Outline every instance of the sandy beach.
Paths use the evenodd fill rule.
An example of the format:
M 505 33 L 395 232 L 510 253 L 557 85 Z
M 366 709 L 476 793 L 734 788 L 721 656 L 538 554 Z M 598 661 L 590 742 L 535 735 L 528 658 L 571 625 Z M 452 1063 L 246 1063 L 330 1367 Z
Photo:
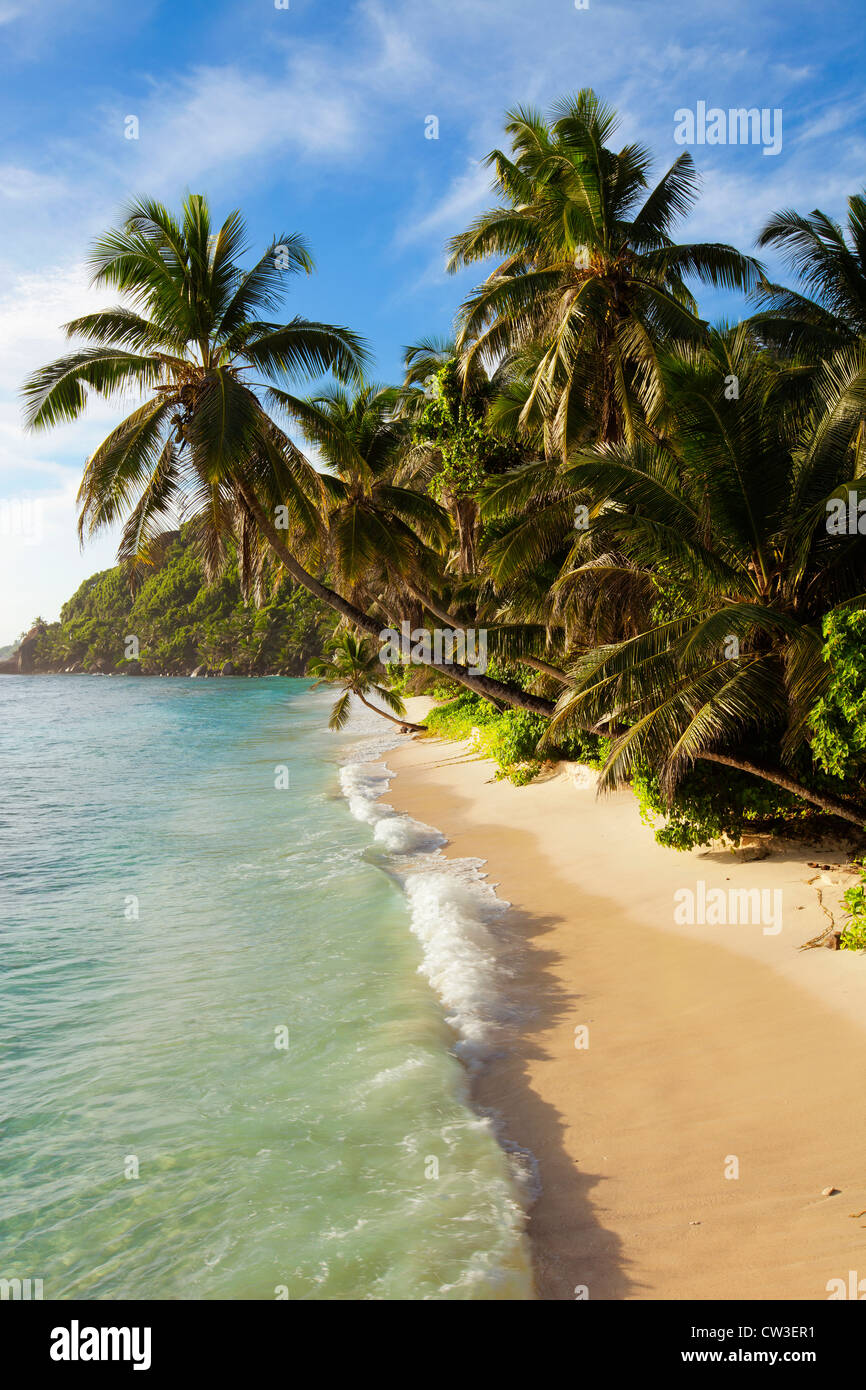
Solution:
M 448 838 L 446 855 L 484 858 L 489 880 L 512 906 L 497 929 L 510 945 L 511 997 L 519 1021 L 502 1030 L 499 1052 L 475 1082 L 475 1104 L 498 1113 L 504 1140 L 533 1151 L 543 1185 L 529 1220 L 540 1299 L 828 1299 L 828 1280 L 866 1277 L 866 1108 L 862 1096 L 866 1049 L 866 958 L 858 953 L 798 948 L 829 926 L 848 878 L 808 864 L 834 862 L 826 848 L 788 847 L 756 861 L 724 849 L 677 853 L 657 846 L 629 791 L 598 799 L 592 778 L 570 764 L 522 788 L 495 779 L 495 769 L 467 746 L 419 736 L 387 754 L 395 776 L 386 799 L 391 806 L 440 829 Z M 763 901 L 781 908 L 779 917 L 726 926 L 675 922 L 675 895 L 687 888 L 699 896 L 717 889 L 767 890 Z

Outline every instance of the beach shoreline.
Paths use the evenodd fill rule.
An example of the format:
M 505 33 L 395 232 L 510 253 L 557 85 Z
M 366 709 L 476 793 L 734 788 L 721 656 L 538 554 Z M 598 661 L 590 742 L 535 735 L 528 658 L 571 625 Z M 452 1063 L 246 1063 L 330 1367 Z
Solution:
M 837 918 L 846 875 L 814 867 L 827 854 L 807 845 L 778 848 L 761 860 L 714 849 L 679 853 L 657 846 L 629 792 L 597 799 L 590 777 L 567 764 L 522 788 L 495 779 L 495 768 L 465 745 L 418 737 L 389 752 L 389 805 L 445 834 L 444 856 L 482 859 L 490 883 L 510 906 L 498 929 L 508 941 L 510 1022 L 501 1027 L 496 1055 L 472 1081 L 475 1104 L 498 1117 L 503 1141 L 535 1155 L 542 1189 L 528 1216 L 539 1299 L 826 1299 L 852 1269 L 866 1277 L 866 1118 L 857 1104 L 866 1056 L 866 958 L 858 953 L 799 949 Z M 781 913 L 736 925 L 676 922 L 675 904 L 688 889 L 697 901 L 718 890 L 757 892 Z M 414 719 L 430 706 L 410 702 Z

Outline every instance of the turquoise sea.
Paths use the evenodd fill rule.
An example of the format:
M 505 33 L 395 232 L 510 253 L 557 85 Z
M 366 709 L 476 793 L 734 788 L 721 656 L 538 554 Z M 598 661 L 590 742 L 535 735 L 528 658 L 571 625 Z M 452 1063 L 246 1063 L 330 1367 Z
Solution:
M 470 864 L 462 872 L 437 860 L 437 833 L 374 805 L 385 786 L 389 726 L 369 715 L 338 736 L 326 731 L 330 696 L 294 679 L 148 679 L 71 676 L 0 678 L 0 1277 L 42 1279 L 45 1299 L 525 1299 L 533 1296 L 516 1161 L 497 1144 L 494 1120 L 469 1106 L 467 1068 L 483 1064 L 498 1005 L 497 962 L 490 925 L 500 907 Z

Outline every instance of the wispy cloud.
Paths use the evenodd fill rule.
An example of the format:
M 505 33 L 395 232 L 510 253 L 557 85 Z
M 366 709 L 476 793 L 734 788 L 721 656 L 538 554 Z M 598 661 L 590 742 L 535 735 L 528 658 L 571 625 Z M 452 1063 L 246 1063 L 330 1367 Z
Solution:
M 322 272 L 300 291 L 313 316 L 329 316 L 374 336 L 380 356 L 392 354 L 414 335 L 447 327 L 467 279 L 444 274 L 445 242 L 493 201 L 484 155 L 503 142 L 503 112 L 523 102 L 546 108 L 554 98 L 590 84 L 623 115 L 618 140 L 639 140 L 655 151 L 657 173 L 675 158 L 674 111 L 702 99 L 721 106 L 782 106 L 785 144 L 777 160 L 749 147 L 693 150 L 703 176 L 703 196 L 680 235 L 736 242 L 747 250 L 769 213 L 782 205 L 841 213 L 846 195 L 862 184 L 866 157 L 853 0 L 840 0 L 843 15 L 851 15 L 851 42 L 841 46 L 818 8 L 756 7 L 753 0 L 668 0 L 664 7 L 625 0 L 593 0 L 585 12 L 562 0 L 349 0 L 340 7 L 302 0 L 277 13 L 269 0 L 217 0 L 190 13 L 147 0 L 119 9 L 108 0 L 44 0 L 39 6 L 0 0 L 7 72 L 7 128 L 14 132 L 0 170 L 0 274 L 0 488 L 30 486 L 55 498 L 53 515 L 69 517 L 82 462 L 114 414 L 101 403 L 87 420 L 40 439 L 22 435 L 17 388 L 24 373 L 65 349 L 59 324 L 95 305 L 81 262 L 88 242 L 131 196 L 148 191 L 176 204 L 186 188 L 205 189 L 221 205 L 241 206 L 271 234 L 283 220 L 312 234 Z M 80 561 L 73 541 L 56 578 L 58 604 L 93 566 L 89 553 Z M 440 140 L 424 142 L 423 122 L 430 112 L 440 119 Z M 126 115 L 139 118 L 139 140 L 124 139 Z M 51 55 L 65 60 L 42 72 Z M 93 35 L 93 60 L 82 48 Z
M 491 170 L 480 162 L 472 160 L 464 171 L 454 178 L 444 193 L 430 206 L 412 216 L 395 231 L 395 245 L 402 246 L 434 238 L 440 239 L 453 232 L 455 228 L 461 228 L 491 202 Z

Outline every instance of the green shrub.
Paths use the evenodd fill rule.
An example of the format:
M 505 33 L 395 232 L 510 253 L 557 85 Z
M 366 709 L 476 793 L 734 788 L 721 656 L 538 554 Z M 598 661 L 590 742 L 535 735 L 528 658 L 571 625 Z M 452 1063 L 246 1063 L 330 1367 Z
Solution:
M 481 754 L 494 760 L 497 765 L 497 776 L 507 778 L 517 785 L 523 785 L 536 776 L 542 764 L 536 756 L 537 745 L 547 721 L 542 717 L 519 710 L 498 711 L 488 700 L 468 692 L 430 712 L 425 721 L 429 731 L 441 737 L 456 741 L 468 739 L 477 730 L 477 748 Z
M 866 873 L 861 869 L 859 883 L 849 888 L 843 895 L 843 901 L 848 910 L 847 925 L 840 936 L 840 949 L 857 950 L 866 950 Z
M 577 762 L 596 769 L 601 769 L 606 761 L 610 750 L 610 739 L 585 731 L 577 731 L 558 738 L 555 747 L 551 749 L 554 756 L 561 756 L 571 761 Z
M 816 704 L 808 718 L 813 731 L 812 754 L 817 764 L 826 773 L 837 778 L 856 777 L 861 780 L 866 766 L 866 610 L 831 612 L 824 620 L 822 631 L 825 639 L 823 654 L 832 671 L 828 692 Z
M 549 723 L 544 716 L 517 709 L 498 710 L 487 700 L 468 691 L 429 713 L 425 720 L 428 730 L 441 737 L 456 741 L 469 739 L 475 729 L 478 752 L 497 763 L 497 777 L 506 778 L 516 785 L 525 785 L 540 773 L 543 760 L 537 747 Z M 566 738 L 544 752 L 546 757 L 573 759 L 600 768 L 606 755 L 607 741 L 591 734 L 578 734 Z
M 644 764 L 632 770 L 631 785 L 638 801 L 642 820 L 652 826 L 655 815 L 665 817 L 665 825 L 654 830 L 657 843 L 678 850 L 689 850 L 725 836 L 737 843 L 744 833 L 775 828 L 780 825 L 812 819 L 817 812 L 792 795 L 737 770 L 704 765 L 692 769 L 680 783 L 670 804 L 665 800 L 657 775 Z

